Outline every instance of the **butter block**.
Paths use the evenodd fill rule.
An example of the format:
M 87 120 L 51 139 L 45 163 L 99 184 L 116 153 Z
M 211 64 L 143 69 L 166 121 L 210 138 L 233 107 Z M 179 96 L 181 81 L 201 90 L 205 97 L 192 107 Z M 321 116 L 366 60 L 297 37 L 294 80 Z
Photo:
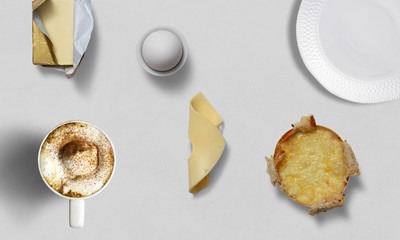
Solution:
M 73 54 L 74 34 L 73 36 L 74 28 L 74 0 L 46 0 L 37 10 L 40 16 L 41 20 L 52 43 L 53 47 L 54 54 L 57 61 L 56 65 L 73 65 Z
M 52 45 L 49 39 L 38 27 L 35 23 L 36 22 L 32 21 L 32 32 L 33 54 L 32 58 L 33 64 L 38 65 L 56 65 L 56 59 L 54 54 L 52 50 Z

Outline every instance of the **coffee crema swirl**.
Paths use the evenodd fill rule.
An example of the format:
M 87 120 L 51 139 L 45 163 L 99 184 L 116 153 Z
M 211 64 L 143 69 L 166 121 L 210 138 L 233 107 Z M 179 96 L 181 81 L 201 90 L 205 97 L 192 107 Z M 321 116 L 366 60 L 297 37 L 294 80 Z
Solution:
M 93 126 L 86 123 L 78 122 L 70 122 L 58 127 L 50 133 L 43 143 L 40 153 L 40 169 L 43 176 L 47 183 L 55 190 L 65 196 L 72 197 L 83 197 L 91 195 L 100 190 L 106 184 L 112 173 L 114 166 L 114 154 L 112 146 L 109 140 L 102 131 Z

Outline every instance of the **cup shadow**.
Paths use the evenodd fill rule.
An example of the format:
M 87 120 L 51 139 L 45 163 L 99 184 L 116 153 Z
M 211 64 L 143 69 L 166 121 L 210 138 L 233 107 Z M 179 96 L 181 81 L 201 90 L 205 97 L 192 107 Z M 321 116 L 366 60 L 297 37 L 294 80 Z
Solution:
M 326 96 L 337 101 L 349 103 L 353 103 L 338 97 L 333 94 L 325 89 L 314 77 L 309 71 L 306 67 L 301 57 L 298 47 L 297 43 L 296 30 L 297 18 L 298 12 L 302 1 L 294 1 L 294 3 L 291 10 L 289 24 L 288 28 L 289 48 L 293 59 L 297 68 L 301 73 L 305 79 L 307 79 L 310 84 L 320 92 Z
M 177 72 L 176 73 L 166 77 L 160 77 L 151 75 L 146 72 L 147 78 L 155 85 L 161 89 L 161 90 L 166 91 L 173 93 L 179 92 L 184 90 L 188 84 L 191 78 L 190 77 L 192 73 L 191 68 L 191 61 L 189 56 L 187 60 L 187 61 L 183 67 Z
M 210 176 L 210 181 L 207 187 L 203 189 L 194 195 L 193 194 L 193 198 L 199 198 L 211 191 L 218 183 L 223 171 L 224 171 L 227 160 L 229 158 L 230 154 L 230 148 L 228 144 L 226 144 L 224 151 L 218 162 L 212 170 Z
M 37 159 L 39 147 L 44 136 L 43 134 L 19 130 L 10 131 L 2 134 L 0 141 L 2 144 L 0 155 L 0 188 L 1 196 L 0 201 L 3 201 L 3 206 L 9 206 L 4 209 L 9 212 L 8 216 L 16 217 L 16 221 L 31 221 L 34 216 L 52 199 L 56 197 L 46 186 L 42 180 L 38 168 Z

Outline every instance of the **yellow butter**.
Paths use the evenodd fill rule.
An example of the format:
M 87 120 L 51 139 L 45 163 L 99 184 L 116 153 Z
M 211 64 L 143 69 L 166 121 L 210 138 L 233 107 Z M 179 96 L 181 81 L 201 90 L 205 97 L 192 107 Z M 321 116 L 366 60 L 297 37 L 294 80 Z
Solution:
M 201 92 L 193 97 L 190 103 L 189 128 L 189 138 L 192 144 L 192 153 L 188 160 L 189 182 L 189 192 L 194 194 L 206 187 L 209 182 L 209 174 L 220 158 L 225 148 L 225 140 L 220 131 L 219 127 L 223 121 L 221 117 L 218 113 L 208 101 Z
M 41 20 L 52 43 L 53 47 L 54 54 L 57 61 L 57 65 L 73 65 L 73 43 L 74 5 L 74 0 L 46 0 L 37 10 L 40 16 Z
M 32 23 L 32 35 L 33 51 L 32 62 L 37 65 L 56 65 L 56 59 L 51 49 L 52 49 L 52 45 L 49 39 L 37 26 L 33 20 Z

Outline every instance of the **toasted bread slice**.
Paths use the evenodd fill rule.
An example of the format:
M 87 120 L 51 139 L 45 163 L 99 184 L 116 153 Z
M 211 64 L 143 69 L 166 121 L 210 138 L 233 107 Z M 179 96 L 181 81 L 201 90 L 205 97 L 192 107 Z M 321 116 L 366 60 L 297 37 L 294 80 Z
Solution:
M 268 167 L 267 171 L 269 174 L 273 185 L 279 184 L 281 191 L 298 203 L 310 207 L 309 215 L 314 215 L 343 205 L 345 200 L 343 193 L 347 185 L 350 176 L 356 176 L 360 175 L 357 161 L 349 144 L 341 139 L 336 133 L 325 127 L 316 125 L 315 118 L 311 115 L 306 117 L 302 117 L 300 122 L 293 124 L 293 128 L 283 135 L 277 144 L 274 155 L 269 159 L 267 157 Z

